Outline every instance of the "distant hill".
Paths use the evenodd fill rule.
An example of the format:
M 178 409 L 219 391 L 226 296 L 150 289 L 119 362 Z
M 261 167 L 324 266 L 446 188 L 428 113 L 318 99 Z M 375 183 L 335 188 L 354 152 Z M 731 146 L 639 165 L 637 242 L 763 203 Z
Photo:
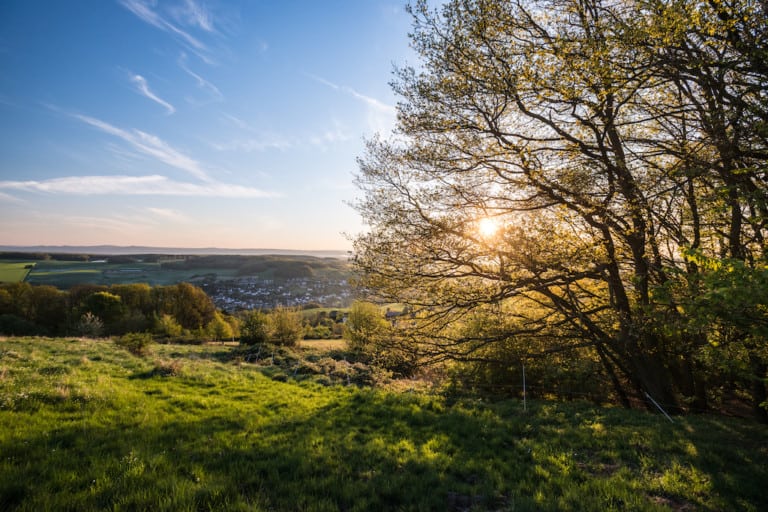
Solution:
M 0 245 L 0 252 L 45 253 L 103 255 L 126 255 L 149 254 L 182 255 L 280 255 L 313 256 L 323 258 L 344 258 L 348 257 L 348 252 L 341 250 L 315 250 L 265 249 L 234 249 L 210 248 L 179 248 L 167 247 L 102 245 L 94 246 L 51 246 L 47 245 L 35 246 L 18 246 Z

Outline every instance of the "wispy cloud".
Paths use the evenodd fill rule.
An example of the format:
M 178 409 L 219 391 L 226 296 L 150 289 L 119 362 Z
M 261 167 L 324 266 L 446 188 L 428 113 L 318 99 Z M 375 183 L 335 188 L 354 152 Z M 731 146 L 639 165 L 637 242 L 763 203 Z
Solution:
M 219 100 L 223 99 L 223 96 L 219 89 L 213 84 L 201 76 L 190 69 L 187 63 L 187 57 L 185 53 L 182 53 L 178 60 L 179 67 L 196 80 L 198 87 L 208 92 L 214 99 Z
M 168 114 L 172 114 L 175 113 L 175 108 L 169 103 L 159 97 L 151 91 L 146 80 L 143 76 L 136 74 L 132 74 L 130 77 L 130 81 L 135 84 L 139 92 L 146 97 L 162 106 L 167 110 Z
M 4 94 L 0 92 L 0 105 L 11 107 L 18 107 L 18 105 Z
M 351 138 L 340 123 L 335 122 L 333 128 L 325 131 L 321 134 L 310 137 L 310 142 L 312 145 L 325 147 L 328 144 L 330 144 L 347 141 Z
M 211 32 L 215 31 L 213 17 L 209 11 L 201 4 L 193 0 L 185 0 L 182 5 L 172 9 L 172 14 L 180 23 L 191 26 L 195 26 L 207 32 Z
M 292 138 L 270 132 L 258 130 L 241 118 L 226 113 L 222 113 L 223 118 L 231 124 L 244 131 L 249 132 L 254 135 L 246 138 L 232 138 L 226 142 L 212 144 L 212 148 L 222 151 L 233 151 L 256 152 L 270 150 L 277 150 L 284 151 L 290 149 L 312 146 L 324 148 L 330 144 L 342 142 L 349 140 L 351 136 L 338 121 L 334 121 L 334 126 L 318 134 Z
M 158 137 L 136 129 L 129 131 L 119 128 L 98 119 L 89 116 L 74 114 L 73 117 L 104 132 L 119 138 L 126 142 L 139 152 L 153 157 L 169 166 L 185 171 L 203 181 L 212 181 L 201 167 L 200 163 L 175 149 Z
M 233 151 L 256 152 L 264 151 L 273 149 L 283 151 L 290 149 L 295 146 L 295 143 L 279 136 L 271 135 L 265 135 L 260 137 L 255 137 L 244 139 L 234 139 L 224 143 L 216 143 L 212 144 L 213 148 L 219 151 Z
M 24 203 L 25 201 L 21 199 L 6 193 L 2 192 L 0 192 L 0 201 L 15 203 Z
M 151 214 L 156 217 L 160 217 L 161 219 L 171 221 L 184 221 L 188 220 L 188 217 L 182 213 L 176 210 L 165 208 L 148 207 L 147 210 Z
M 144 0 L 119 0 L 120 4 L 146 23 L 172 35 L 193 51 L 207 63 L 214 63 L 208 54 L 209 50 L 207 45 L 176 24 L 168 20 L 155 9 L 156 2 Z M 175 16 L 177 23 L 184 23 L 194 28 L 198 27 L 208 31 L 212 30 L 213 24 L 210 18 L 203 14 L 205 12 L 194 2 L 190 1 L 181 9 L 174 12 L 185 13 Z
M 227 113 L 223 112 L 221 114 L 225 121 L 233 125 L 239 129 L 252 134 L 243 138 L 232 137 L 228 141 L 221 143 L 216 143 L 210 144 L 213 148 L 219 151 L 233 151 L 256 152 L 274 149 L 282 151 L 290 149 L 297 145 L 295 141 L 280 134 L 258 129 L 243 119 Z
M 391 129 L 394 125 L 396 114 L 396 108 L 381 101 L 375 98 L 361 93 L 351 87 L 337 84 L 321 77 L 307 73 L 308 77 L 330 88 L 343 93 L 363 103 L 367 108 L 367 116 L 369 128 L 374 131 L 386 131 Z
M 71 176 L 45 180 L 7 181 L 0 181 L 0 191 L 20 191 L 57 194 L 90 196 L 95 195 L 147 195 L 217 197 L 222 198 L 257 198 L 278 197 L 276 194 L 252 187 L 216 182 L 202 184 L 176 181 L 160 175 L 148 175 L 146 176 Z
M 81 216 L 67 215 L 59 219 L 57 223 L 66 226 L 77 228 L 78 230 L 97 231 L 111 231 L 123 234 L 136 231 L 138 225 L 137 219 L 120 217 L 100 216 Z
M 255 129 L 245 121 L 233 115 L 226 113 L 222 113 L 222 115 L 225 119 L 241 129 L 253 132 L 255 132 Z

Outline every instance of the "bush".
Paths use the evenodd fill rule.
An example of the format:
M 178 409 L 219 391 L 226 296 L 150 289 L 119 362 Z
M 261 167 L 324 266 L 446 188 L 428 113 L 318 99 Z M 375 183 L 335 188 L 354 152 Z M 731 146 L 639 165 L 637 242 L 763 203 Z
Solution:
M 98 337 L 102 335 L 104 330 L 104 325 L 100 318 L 89 311 L 82 315 L 77 325 L 77 333 L 82 336 L 92 338 Z
M 119 346 L 127 350 L 131 353 L 137 356 L 143 356 L 149 354 L 149 346 L 153 340 L 150 333 L 128 333 L 115 340 L 115 343 Z
M 178 360 L 158 360 L 155 364 L 152 374 L 157 376 L 166 377 L 178 376 L 182 374 L 183 370 L 182 363 Z
M 252 345 L 265 343 L 268 339 L 269 335 L 269 327 L 266 313 L 256 310 L 247 313 L 241 324 L 240 331 L 240 343 L 246 345 Z
M 269 316 L 269 323 L 271 327 L 271 339 L 276 345 L 291 346 L 295 346 L 298 340 L 302 338 L 304 331 L 301 322 L 300 316 L 297 311 L 289 308 L 282 307 L 278 307 L 271 312 Z
M 156 318 L 153 327 L 154 332 L 159 335 L 166 338 L 177 338 L 181 336 L 183 332 L 183 328 L 171 314 L 162 314 L 161 316 Z
M 2 314 L 0 317 L 0 334 L 8 335 L 23 336 L 36 335 L 40 334 L 40 328 L 35 324 L 25 319 L 13 314 Z
M 385 319 L 380 309 L 377 305 L 367 302 L 357 301 L 350 307 L 349 316 L 344 331 L 344 337 L 347 341 L 349 351 L 357 353 L 369 353 L 375 350 L 375 346 L 380 339 L 388 330 L 389 325 Z

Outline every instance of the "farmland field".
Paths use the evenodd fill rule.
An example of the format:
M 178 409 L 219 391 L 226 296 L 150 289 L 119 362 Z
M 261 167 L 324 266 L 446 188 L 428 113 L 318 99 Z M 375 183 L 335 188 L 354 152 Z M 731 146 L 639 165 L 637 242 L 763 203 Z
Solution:
M 0 260 L 0 283 L 11 283 L 24 281 L 30 271 L 35 264 L 35 262 Z
M 15 282 L 24 280 L 35 285 L 51 285 L 65 290 L 77 284 L 90 284 L 103 285 L 145 283 L 155 286 L 176 284 L 180 282 L 221 281 L 252 277 L 283 280 L 293 277 L 339 280 L 348 278 L 349 272 L 347 264 L 339 259 L 295 256 L 244 256 L 218 255 L 173 257 L 152 255 L 108 256 L 86 256 L 82 260 L 60 259 L 50 256 L 46 259 L 28 260 L 0 260 L 0 282 Z M 25 269 L 29 265 L 33 268 Z
M 488 402 L 417 393 L 403 393 L 338 385 L 325 386 L 312 378 L 270 380 L 268 370 L 235 357 L 235 347 L 155 345 L 145 358 L 134 357 L 107 340 L 25 338 L 0 341 L 0 510 L 273 510 L 277 511 L 396 510 L 600 510 L 765 510 L 768 505 L 768 428 L 744 419 L 701 416 L 677 418 L 672 424 L 660 415 L 577 403 L 529 402 L 526 411 L 518 401 Z
M 160 263 L 154 262 L 109 263 L 96 261 L 83 262 L 61 261 L 50 260 L 39 262 L 26 278 L 28 283 L 38 285 L 52 285 L 62 289 L 66 289 L 78 284 L 97 284 L 102 285 L 144 283 L 152 285 L 168 285 L 180 282 L 190 282 L 200 278 L 205 274 L 214 275 L 220 278 L 229 278 L 234 276 L 235 270 L 229 269 L 209 268 L 202 272 L 198 269 L 182 270 L 163 268 Z

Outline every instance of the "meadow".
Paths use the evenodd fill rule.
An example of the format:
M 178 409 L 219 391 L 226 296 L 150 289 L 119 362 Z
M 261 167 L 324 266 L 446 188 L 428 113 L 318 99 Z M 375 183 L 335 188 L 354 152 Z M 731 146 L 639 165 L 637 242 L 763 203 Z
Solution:
M 768 505 L 768 429 L 749 420 L 711 416 L 676 417 L 673 424 L 660 415 L 580 403 L 528 402 L 526 408 L 517 400 L 494 402 L 454 398 L 440 393 L 400 392 L 341 385 L 325 385 L 312 376 L 291 377 L 245 361 L 236 347 L 223 345 L 153 345 L 149 355 L 137 358 L 108 340 L 16 338 L 0 340 L 0 510 L 273 510 L 277 511 L 396 510 L 765 510 Z

